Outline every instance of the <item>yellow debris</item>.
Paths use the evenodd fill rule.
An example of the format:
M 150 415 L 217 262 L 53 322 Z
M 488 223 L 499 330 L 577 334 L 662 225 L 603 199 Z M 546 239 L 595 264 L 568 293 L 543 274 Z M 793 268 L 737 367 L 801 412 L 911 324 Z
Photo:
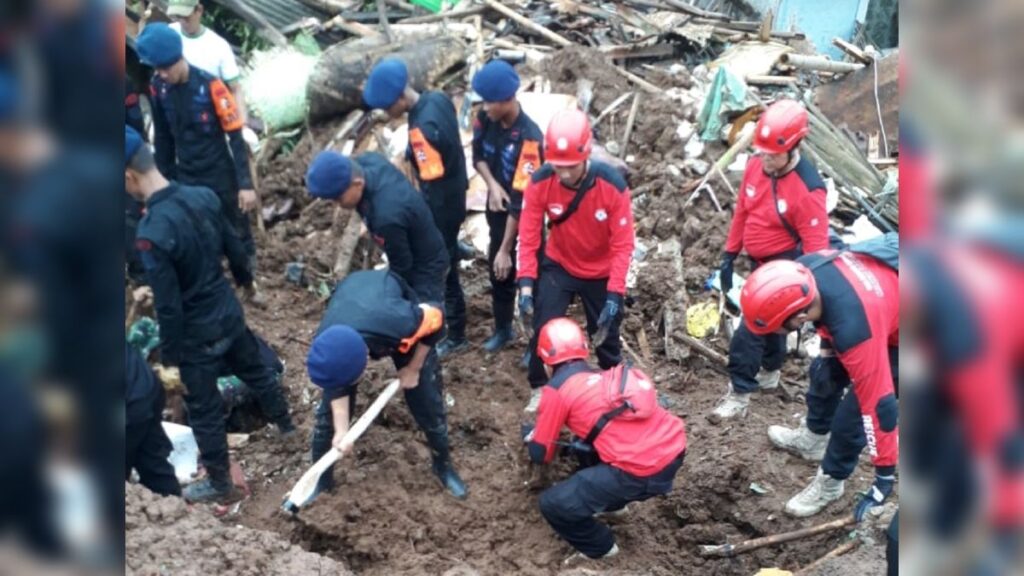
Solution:
M 718 325 L 721 320 L 716 303 L 706 302 L 693 305 L 688 308 L 686 313 L 687 325 L 687 332 L 695 338 L 703 338 L 713 331 Z

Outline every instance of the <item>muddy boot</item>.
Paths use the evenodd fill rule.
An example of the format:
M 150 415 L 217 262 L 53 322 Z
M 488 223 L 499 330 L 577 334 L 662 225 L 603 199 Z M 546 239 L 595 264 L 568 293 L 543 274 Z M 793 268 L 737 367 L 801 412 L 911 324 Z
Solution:
M 803 422 L 799 427 L 795 429 L 777 425 L 769 426 L 768 435 L 772 445 L 797 455 L 807 460 L 819 461 L 823 459 L 829 439 L 829 434 L 818 434 L 811 432 Z
M 513 341 L 515 336 L 511 326 L 506 326 L 502 327 L 498 327 L 493 334 L 483 345 L 484 351 L 488 353 L 494 353 L 502 349 L 509 343 Z
M 469 346 L 468 340 L 464 337 L 457 339 L 450 337 L 437 345 L 436 350 L 438 358 L 443 359 L 445 358 L 467 350 Z
M 759 389 L 763 391 L 768 390 L 776 389 L 779 385 L 781 378 L 781 370 L 770 371 L 766 372 L 762 370 L 755 378 L 759 385 Z
M 447 491 L 458 499 L 465 500 L 468 495 L 467 487 L 455 470 L 451 461 L 447 432 L 440 433 L 428 433 L 427 437 L 432 456 L 432 467 L 433 471 Z
M 529 367 L 530 359 L 530 353 L 528 349 L 523 354 L 517 367 L 522 371 L 528 371 Z
M 839 499 L 844 494 L 844 481 L 834 479 L 826 474 L 819 468 L 816 476 L 806 488 L 787 502 L 785 509 L 788 514 L 801 518 L 812 516 L 819 513 L 829 504 Z
M 541 388 L 536 388 L 531 390 L 531 395 L 529 401 L 527 405 L 524 409 L 524 412 L 529 413 L 536 413 L 539 407 L 539 403 L 541 398 Z
M 730 389 L 713 411 L 709 418 L 713 423 L 718 423 L 723 420 L 741 417 L 746 415 L 750 399 L 750 393 L 736 393 Z
M 618 546 L 614 542 L 612 547 L 608 552 L 601 556 L 596 558 L 591 558 L 580 552 L 576 552 L 563 561 L 563 567 L 569 567 L 585 563 L 589 561 L 597 561 L 609 559 L 615 557 L 620 551 Z
M 244 497 L 243 493 L 235 487 L 229 478 L 215 479 L 212 475 L 201 480 L 184 487 L 182 491 L 182 498 L 191 503 L 217 503 L 226 505 L 239 501 Z

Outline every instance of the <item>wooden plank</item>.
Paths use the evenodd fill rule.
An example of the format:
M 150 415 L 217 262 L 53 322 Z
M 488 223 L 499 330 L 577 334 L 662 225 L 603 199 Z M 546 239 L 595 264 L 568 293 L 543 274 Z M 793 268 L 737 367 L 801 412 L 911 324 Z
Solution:
M 599 46 L 598 50 L 610 58 L 617 60 L 624 60 L 640 58 L 660 58 L 671 57 L 674 53 L 674 46 L 667 43 L 643 47 L 637 47 L 626 45 Z

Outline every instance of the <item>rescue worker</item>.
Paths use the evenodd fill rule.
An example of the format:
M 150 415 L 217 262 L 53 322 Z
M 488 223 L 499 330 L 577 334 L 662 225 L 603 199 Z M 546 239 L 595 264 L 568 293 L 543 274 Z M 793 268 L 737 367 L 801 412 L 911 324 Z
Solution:
M 752 273 L 741 291 L 741 306 L 745 324 L 755 335 L 784 334 L 798 329 L 806 322 L 812 322 L 835 356 L 826 357 L 830 388 L 807 394 L 808 416 L 806 425 L 782 438 L 774 431 L 772 441 L 794 447 L 812 434 L 811 443 L 826 443 L 823 461 L 812 483 L 786 503 L 786 513 L 802 518 L 816 514 L 843 495 L 845 480 L 853 473 L 862 450 L 867 447 L 877 473 L 871 490 L 856 503 L 855 514 L 859 521 L 870 508 L 881 504 L 893 491 L 899 453 L 897 396 L 899 312 L 899 273 L 880 259 L 851 250 L 811 253 L 795 261 L 779 260 L 765 264 Z M 816 422 L 829 422 L 829 435 L 809 429 Z
M 184 186 L 167 180 L 156 167 L 155 157 L 135 130 L 125 126 L 125 190 L 146 205 L 146 214 L 140 222 L 136 241 L 152 292 L 160 329 L 162 363 L 167 369 L 166 383 L 181 380 L 187 391 L 185 398 L 190 420 L 208 477 L 185 488 L 183 496 L 190 501 L 232 501 L 240 496 L 230 479 L 224 405 L 215 381 L 225 365 L 253 391 L 266 417 L 276 425 L 283 436 L 295 430 L 282 389 L 261 357 L 255 337 L 247 328 L 242 307 L 224 277 L 220 257 L 226 252 L 234 280 L 243 287 L 251 287 L 253 280 L 243 248 L 223 216 L 216 195 L 207 188 Z
M 623 513 L 628 502 L 641 501 L 671 492 L 673 481 L 683 462 L 687 445 L 684 421 L 658 405 L 656 392 L 650 379 L 643 373 L 625 366 L 602 373 L 588 366 L 588 342 L 578 324 L 567 318 L 554 318 L 541 328 L 535 353 L 539 357 L 550 380 L 542 389 L 536 426 L 525 438 L 531 462 L 547 464 L 554 458 L 561 428 L 566 425 L 575 437 L 585 439 L 572 444 L 582 450 L 592 450 L 600 460 L 594 465 L 584 468 L 541 494 L 539 504 L 542 515 L 557 533 L 578 551 L 578 556 L 594 559 L 614 557 L 619 550 L 611 530 L 596 519 L 594 515 Z M 640 396 L 626 394 L 631 404 L 609 405 L 608 383 L 617 390 L 635 390 Z M 628 418 L 629 407 L 642 412 L 646 417 Z
M 234 96 L 222 80 L 185 61 L 181 36 L 164 23 L 154 23 L 146 26 L 137 38 L 137 51 L 142 62 L 157 70 L 151 84 L 151 102 L 157 167 L 165 177 L 189 186 L 201 186 L 213 190 L 218 196 L 222 210 L 242 242 L 251 274 L 254 267 L 255 247 L 247 214 L 257 208 L 258 199 L 251 180 L 247 146 L 242 137 L 243 120 Z M 246 292 L 246 298 L 259 304 L 263 301 L 251 285 Z
M 489 231 L 488 265 L 492 294 L 492 309 L 495 325 L 494 333 L 484 344 L 484 351 L 495 353 L 514 340 L 513 321 L 516 291 L 514 262 L 519 220 L 522 210 L 523 193 L 532 175 L 543 163 L 543 133 L 537 125 L 523 110 L 516 96 L 521 81 L 514 68 L 505 60 L 492 60 L 473 76 L 472 88 L 485 102 L 474 123 L 473 164 L 489 188 L 486 215 Z
M 767 108 L 756 125 L 753 145 L 757 152 L 748 163 L 736 202 L 734 215 L 724 250 L 719 274 L 722 293 L 732 289 L 734 261 L 744 249 L 755 268 L 767 262 L 781 259 L 792 260 L 804 254 L 829 247 L 829 233 L 825 183 L 813 164 L 799 153 L 799 144 L 808 132 L 808 112 L 794 100 L 780 100 Z M 710 416 L 713 422 L 745 415 L 752 392 L 777 388 L 786 352 L 784 336 L 776 334 L 756 336 L 742 324 L 731 339 L 728 366 L 731 388 Z
M 386 110 L 393 119 L 408 114 L 409 140 L 406 155 L 411 165 L 420 189 L 426 198 L 435 223 L 442 235 L 449 259 L 449 265 L 445 286 L 445 312 L 448 337 L 437 346 L 437 353 L 442 358 L 469 348 L 465 333 L 466 323 L 466 303 L 459 276 L 460 251 L 458 247 L 459 230 L 466 216 L 466 195 L 468 180 L 465 157 L 455 108 L 452 102 L 444 93 L 436 91 L 417 92 L 409 83 L 407 67 L 401 59 L 385 58 L 373 67 L 364 87 L 363 99 L 370 108 Z
M 162 415 L 165 399 L 163 387 L 143 357 L 139 350 L 126 343 L 125 350 L 125 378 L 127 385 L 125 396 L 126 408 L 125 477 L 126 481 L 134 468 L 137 472 L 141 483 L 156 494 L 180 496 L 181 489 L 173 468 L 167 459 L 172 450 L 172 445 L 162 426 Z
M 459 499 L 467 498 L 467 488 L 451 463 L 447 422 L 442 391 L 442 375 L 434 346 L 442 334 L 443 314 L 439 306 L 420 302 L 415 291 L 392 270 L 351 272 L 335 289 L 308 355 L 307 366 L 311 381 L 323 388 L 323 396 L 317 410 L 312 443 L 313 461 L 317 460 L 333 446 L 344 454 L 351 451 L 352 445 L 342 441 L 354 413 L 356 388 L 369 358 L 391 357 L 397 370 L 409 410 L 421 430 L 425 433 L 432 455 L 433 471 L 448 492 Z M 320 478 L 319 490 L 330 490 L 333 486 L 333 477 L 330 469 Z
M 135 248 L 135 236 L 139 220 L 142 218 L 143 205 L 125 193 L 125 222 L 124 226 L 125 260 L 128 275 L 131 280 L 137 283 L 144 283 L 144 270 L 138 252 Z M 140 94 L 136 87 L 135 83 L 129 76 L 125 75 L 125 123 L 144 136 L 146 132 L 143 112 L 140 103 Z
M 241 83 L 241 76 L 233 50 L 226 40 L 202 24 L 202 20 L 205 13 L 204 7 L 199 0 L 169 0 L 167 14 L 172 20 L 171 28 L 181 34 L 183 43 L 183 55 L 188 63 L 223 81 L 232 90 L 243 124 L 246 118 L 245 103 Z
M 416 294 L 418 301 L 440 305 L 444 302 L 444 279 L 449 261 L 441 233 L 434 224 L 425 200 L 398 169 L 380 154 L 369 152 L 351 158 L 332 151 L 323 151 L 313 160 L 306 174 L 307 188 L 313 197 L 336 201 L 343 207 L 357 210 L 373 239 L 386 254 L 390 269 L 409 284 Z
M 533 315 L 536 296 L 536 313 L 533 319 L 534 334 L 529 350 L 536 349 L 536 332 L 550 320 L 564 315 L 575 297 L 580 296 L 587 321 L 587 332 L 593 338 L 600 367 L 607 370 L 621 361 L 619 330 L 626 287 L 626 278 L 634 248 L 634 225 L 629 188 L 620 173 L 608 165 L 590 158 L 592 135 L 588 118 L 581 110 L 561 111 L 552 118 L 545 136 L 546 163 L 533 176 L 525 191 L 519 230 L 518 278 L 520 289 L 519 304 L 521 316 Z M 526 411 L 535 412 L 541 388 L 547 380 L 542 361 L 531 354 L 528 379 L 533 392 Z M 549 229 L 546 247 L 540 254 L 546 215 Z

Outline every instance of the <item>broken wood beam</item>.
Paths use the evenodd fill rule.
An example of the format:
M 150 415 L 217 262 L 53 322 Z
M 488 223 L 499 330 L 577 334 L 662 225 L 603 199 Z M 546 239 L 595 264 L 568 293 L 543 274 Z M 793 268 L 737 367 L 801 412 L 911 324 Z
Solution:
M 494 0 L 482 0 L 486 6 L 502 14 L 511 19 L 528 30 L 560 46 L 570 46 L 575 43 L 541 25 L 538 24 L 514 10 Z
M 793 576 L 806 576 L 812 573 L 814 569 L 820 566 L 829 560 L 845 554 L 857 548 L 861 542 L 859 539 L 854 539 L 840 545 L 821 557 L 795 572 Z
M 678 11 L 698 17 L 723 21 L 727 22 L 731 19 L 725 14 L 707 11 L 696 7 L 689 4 L 683 0 L 662 0 L 663 3 Z
M 793 541 L 829 532 L 849 526 L 857 522 L 852 514 L 844 517 L 811 527 L 773 535 L 752 539 L 737 544 L 711 545 L 701 545 L 699 554 L 703 557 L 731 557 L 767 546 Z
M 332 16 L 332 17 L 345 12 L 351 12 L 363 3 L 358 0 L 298 0 L 303 4 L 316 10 Z
M 798 83 L 798 78 L 790 76 L 760 75 L 747 75 L 745 79 L 748 84 L 761 85 L 774 85 L 779 86 L 790 85 L 794 85 Z
M 623 94 L 617 98 L 603 110 L 600 113 L 597 118 L 593 123 L 592 127 L 596 127 L 604 118 L 617 109 L 630 97 L 636 93 L 633 92 L 628 92 Z
M 323 27 L 325 30 L 338 29 L 350 34 L 362 37 L 371 37 L 380 35 L 379 31 L 359 23 L 347 20 L 341 14 L 324 23 Z
M 872 65 L 873 59 L 868 54 L 858 47 L 837 37 L 832 39 L 832 44 L 837 47 L 860 63 L 867 65 Z
M 377 0 L 376 4 L 379 18 L 379 25 L 385 36 L 388 40 L 390 42 L 394 41 L 388 18 L 387 3 L 381 0 Z
M 445 20 L 458 20 L 463 18 L 482 14 L 489 9 L 487 6 L 474 6 L 474 7 L 462 10 L 446 12 L 443 13 L 412 17 L 402 20 L 402 24 L 415 24 L 439 22 Z
M 799 69 L 832 72 L 851 72 L 862 69 L 864 65 L 859 63 L 837 62 L 824 57 L 789 53 L 782 56 L 780 60 L 784 63 L 791 65 Z
M 728 359 L 722 354 L 714 350 L 699 340 L 679 331 L 676 335 L 687 345 L 702 355 L 716 363 L 725 366 L 728 364 Z
M 390 5 L 396 8 L 406 11 L 410 13 L 415 13 L 417 7 L 414 5 L 409 3 L 402 0 L 384 0 L 385 3 Z
M 611 45 L 598 47 L 598 50 L 608 57 L 617 60 L 623 60 L 641 58 L 663 58 L 673 56 L 675 48 L 672 44 L 663 43 L 644 47 L 640 47 L 625 45 Z
M 636 93 L 628 116 L 623 139 L 619 152 L 618 157 L 622 159 L 626 158 L 626 153 L 633 130 L 640 103 L 641 97 L 641 93 Z
M 347 276 L 351 268 L 351 264 L 359 239 L 361 231 L 362 221 L 361 217 L 356 210 L 350 210 L 349 218 L 344 229 L 339 245 L 339 250 L 333 270 L 334 279 L 340 280 Z

